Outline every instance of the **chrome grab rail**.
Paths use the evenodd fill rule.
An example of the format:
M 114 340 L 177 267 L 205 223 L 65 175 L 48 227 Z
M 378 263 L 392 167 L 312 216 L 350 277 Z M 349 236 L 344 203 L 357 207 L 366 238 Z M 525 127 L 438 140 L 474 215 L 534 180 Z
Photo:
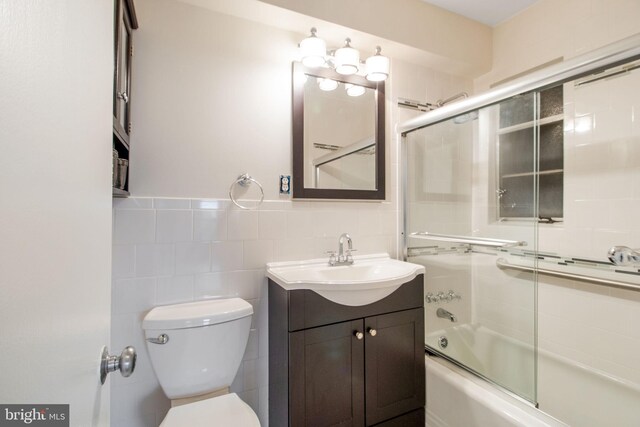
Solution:
M 550 276 L 586 282 L 604 286 L 622 288 L 636 291 L 640 291 L 640 284 L 596 277 L 548 269 L 525 266 L 512 264 L 502 258 L 498 258 L 496 261 L 496 266 L 501 269 L 510 269 L 527 272 L 533 272 Z
M 428 240 L 434 240 L 474 245 L 498 248 L 524 246 L 528 243 L 524 241 L 518 241 L 497 239 L 476 237 L 451 235 L 436 234 L 427 232 L 414 232 L 409 235 L 412 237 Z

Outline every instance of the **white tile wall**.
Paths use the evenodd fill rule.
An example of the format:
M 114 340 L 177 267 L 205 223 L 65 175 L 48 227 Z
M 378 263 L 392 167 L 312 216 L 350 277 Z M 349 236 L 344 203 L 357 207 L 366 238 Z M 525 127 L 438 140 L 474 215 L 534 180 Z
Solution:
M 112 307 L 112 347 L 114 351 L 133 344 L 140 354 L 135 374 L 125 381 L 113 379 L 112 425 L 122 426 L 157 426 L 168 410 L 169 404 L 158 384 L 150 364 L 141 327 L 143 316 L 154 306 L 211 298 L 238 296 L 254 305 L 252 328 L 243 362 L 232 387 L 259 415 L 265 427 L 268 411 L 268 355 L 265 263 L 272 261 L 325 257 L 324 250 L 336 249 L 339 233 L 350 232 L 360 253 L 387 252 L 396 257 L 395 220 L 397 213 L 395 204 L 389 202 L 367 203 L 351 203 L 267 201 L 256 211 L 242 211 L 225 200 L 128 198 L 114 200 L 113 292 Z

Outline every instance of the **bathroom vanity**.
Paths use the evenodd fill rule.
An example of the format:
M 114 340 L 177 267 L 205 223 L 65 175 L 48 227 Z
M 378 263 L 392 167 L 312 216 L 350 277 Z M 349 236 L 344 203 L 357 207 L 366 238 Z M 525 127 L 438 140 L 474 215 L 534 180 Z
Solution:
M 270 426 L 304 426 L 424 426 L 425 378 L 424 350 L 423 267 L 386 258 L 393 267 L 403 264 L 415 267 L 405 281 L 396 274 L 396 281 L 387 295 L 375 301 L 357 305 L 347 305 L 330 300 L 308 287 L 315 287 L 301 279 L 294 286 L 277 274 L 269 274 L 269 408 Z M 351 268 L 367 269 L 356 262 L 355 266 L 331 267 L 339 270 L 327 270 L 332 277 L 321 285 L 337 288 L 341 286 L 334 273 L 348 275 Z M 384 281 L 379 268 L 375 270 L 379 283 Z M 359 285 L 364 288 L 369 284 L 377 284 L 361 279 Z M 350 283 L 344 285 L 347 293 Z

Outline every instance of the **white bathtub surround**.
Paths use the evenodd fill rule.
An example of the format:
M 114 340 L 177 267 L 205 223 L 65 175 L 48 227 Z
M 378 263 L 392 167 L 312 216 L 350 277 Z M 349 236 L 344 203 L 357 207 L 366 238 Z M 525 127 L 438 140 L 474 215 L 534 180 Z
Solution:
M 211 298 L 236 296 L 249 301 L 254 307 L 254 317 L 244 359 L 231 389 L 250 405 L 264 422 L 267 418 L 267 348 L 267 327 L 265 263 L 327 257 L 325 250 L 337 250 L 339 235 L 345 231 L 351 234 L 355 248 L 362 255 L 384 252 L 396 256 L 395 223 L 397 212 L 394 203 L 265 201 L 258 210 L 243 211 L 223 199 L 190 199 L 131 198 L 114 200 L 114 217 L 112 333 L 111 348 L 122 348 L 127 345 L 135 345 L 139 356 L 135 375 L 125 380 L 114 376 L 112 390 L 113 426 L 157 426 L 169 408 L 169 402 L 160 389 L 150 364 L 141 327 L 142 318 L 154 306 Z
M 567 425 L 536 409 L 532 406 L 499 390 L 494 386 L 441 358 L 426 355 L 426 427 L 524 427 L 566 427 Z

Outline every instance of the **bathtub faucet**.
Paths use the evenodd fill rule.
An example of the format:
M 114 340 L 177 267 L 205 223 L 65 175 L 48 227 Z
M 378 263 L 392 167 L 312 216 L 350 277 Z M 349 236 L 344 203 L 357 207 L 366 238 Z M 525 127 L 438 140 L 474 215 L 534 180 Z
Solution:
M 457 320 L 456 316 L 450 312 L 442 308 L 438 308 L 436 312 L 438 318 L 442 318 L 450 320 L 452 322 L 456 322 Z

